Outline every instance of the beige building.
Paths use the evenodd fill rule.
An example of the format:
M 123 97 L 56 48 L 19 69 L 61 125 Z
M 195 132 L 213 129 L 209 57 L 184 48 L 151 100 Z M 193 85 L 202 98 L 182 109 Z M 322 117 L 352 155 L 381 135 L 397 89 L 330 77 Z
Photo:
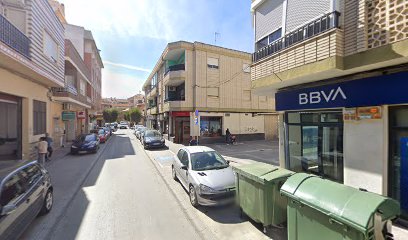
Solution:
M 198 137 L 201 142 L 209 142 L 224 141 L 227 127 L 233 135 L 237 135 L 240 140 L 259 139 L 265 139 L 265 124 L 274 119 L 272 115 L 274 103 L 272 98 L 255 96 L 251 89 L 249 66 L 251 62 L 251 55 L 247 53 L 197 42 L 193 43 L 181 41 L 168 44 L 143 87 L 146 94 L 146 113 L 147 125 L 168 134 L 170 138 L 176 142 L 183 143 L 188 142 L 191 136 Z
M 408 96 L 406 92 L 408 86 L 408 1 L 362 0 L 320 0 L 316 1 L 296 0 L 257 0 L 252 2 L 251 11 L 253 15 L 255 46 L 251 68 L 252 89 L 256 94 L 275 97 L 277 110 L 280 117 L 280 165 L 296 171 L 314 173 L 357 188 L 361 188 L 393 198 L 401 202 L 402 219 L 408 220 L 408 144 Z
M 64 122 L 62 127 L 65 133 L 64 140 L 69 141 L 74 140 L 80 133 L 86 133 L 97 124 L 97 117 L 101 111 L 101 71 L 103 64 L 96 44 L 91 32 L 80 26 L 69 24 L 65 21 L 64 5 L 60 4 L 57 1 L 49 0 L 56 14 L 64 24 L 65 33 L 64 36 L 65 55 L 64 60 L 65 78 L 64 87 L 53 88 L 53 95 L 52 99 L 62 105 L 61 117 Z
M 60 114 L 62 105 L 52 101 L 51 87 L 64 87 L 64 27 L 54 13 L 47 0 L 34 0 L 18 1 L 0 0 L 0 7 L 0 130 L 0 160 L 21 159 L 32 159 L 36 158 L 35 146 L 39 139 L 44 133 L 49 132 L 54 139 L 54 144 L 58 146 L 62 131 L 61 127 L 62 123 Z

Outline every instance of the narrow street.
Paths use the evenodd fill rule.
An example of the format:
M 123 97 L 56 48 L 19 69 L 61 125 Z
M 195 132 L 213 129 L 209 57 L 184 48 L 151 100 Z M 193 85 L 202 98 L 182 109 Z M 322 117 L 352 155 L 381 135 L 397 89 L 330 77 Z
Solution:
M 105 145 L 102 153 L 81 187 L 65 211 L 62 218 L 56 218 L 56 224 L 47 235 L 47 239 L 168 239 L 171 235 L 173 239 L 200 239 L 199 235 L 187 219 L 179 205 L 168 189 L 143 150 L 131 142 L 128 131 L 120 130 Z M 23 239 L 32 239 L 30 233 L 35 235 L 35 229 L 29 229 Z M 67 156 L 71 158 L 80 158 L 86 156 Z

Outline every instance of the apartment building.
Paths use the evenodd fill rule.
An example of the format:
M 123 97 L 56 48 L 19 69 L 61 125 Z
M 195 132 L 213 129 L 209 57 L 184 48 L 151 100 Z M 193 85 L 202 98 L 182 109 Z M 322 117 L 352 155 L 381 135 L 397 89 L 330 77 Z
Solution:
M 408 219 L 408 97 L 406 91 L 408 84 L 408 2 L 396 0 L 312 0 L 258 0 L 252 1 L 251 10 L 253 18 L 255 49 L 252 59 L 251 71 L 252 89 L 257 94 L 276 97 L 276 108 L 280 117 L 280 165 L 299 172 L 310 172 L 357 188 L 361 188 L 391 197 L 401 202 L 402 219 Z
M 52 94 L 50 90 L 53 87 L 64 87 L 64 29 L 47 0 L 0 0 L 0 125 L 0 160 L 27 159 L 34 159 L 36 155 L 35 146 L 41 136 L 48 132 L 54 137 L 56 146 L 63 131 L 61 127 L 62 122 L 60 114 L 62 106 L 51 99 Z
M 233 135 L 237 135 L 240 140 L 265 139 L 265 124 L 273 120 L 273 115 L 266 115 L 273 113 L 274 105 L 273 98 L 267 97 L 258 97 L 252 93 L 250 83 L 250 71 L 251 55 L 247 53 L 197 42 L 192 43 L 179 41 L 167 45 L 143 87 L 146 95 L 146 114 L 147 126 L 158 129 L 162 132 L 167 134 L 171 140 L 180 143 L 187 143 L 191 137 L 198 137 L 200 142 L 210 142 L 225 141 L 225 132 L 227 127 Z
M 56 87 L 52 89 L 53 93 L 52 100 L 62 104 L 61 120 L 63 120 L 64 138 L 65 141 L 70 141 L 76 138 L 79 134 L 87 132 L 97 124 L 97 118 L 101 116 L 101 71 L 103 64 L 96 44 L 91 32 L 83 27 L 68 24 L 65 18 L 65 7 L 56 0 L 49 0 L 50 3 L 65 28 L 64 39 L 65 52 L 64 59 L 65 79 L 63 87 Z

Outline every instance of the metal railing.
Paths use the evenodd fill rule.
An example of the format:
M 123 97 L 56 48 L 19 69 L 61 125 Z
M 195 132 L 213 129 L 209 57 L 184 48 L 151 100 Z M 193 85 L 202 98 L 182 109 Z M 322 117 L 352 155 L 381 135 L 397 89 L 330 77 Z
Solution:
M 78 91 L 77 90 L 74 86 L 68 85 L 64 86 L 66 87 L 60 88 L 52 88 L 52 91 L 55 93 L 70 93 L 74 95 L 78 95 Z
M 171 71 L 176 71 L 185 70 L 185 64 L 176 64 L 178 65 L 169 66 L 165 71 L 164 76 L 165 76 Z
M 0 41 L 4 43 L 27 58 L 30 59 L 30 39 L 23 33 L 11 23 L 2 15 L 0 13 Z
M 323 16 L 287 34 L 281 38 L 276 40 L 270 44 L 258 50 L 252 54 L 252 60 L 254 63 L 262 59 L 280 51 L 293 45 L 301 42 L 331 29 L 335 28 L 339 28 L 339 20 L 340 12 L 334 11 Z

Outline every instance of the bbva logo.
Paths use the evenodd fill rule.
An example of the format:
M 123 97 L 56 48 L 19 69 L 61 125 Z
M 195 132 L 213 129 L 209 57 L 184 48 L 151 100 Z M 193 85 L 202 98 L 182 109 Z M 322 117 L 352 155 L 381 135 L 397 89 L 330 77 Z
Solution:
M 323 101 L 327 102 L 334 101 L 339 97 L 340 97 L 345 100 L 347 99 L 346 95 L 341 88 L 341 87 L 336 88 L 338 89 L 332 89 L 328 92 L 322 91 L 315 91 L 307 93 L 300 93 L 299 96 L 299 103 L 300 105 L 309 104 L 318 104 L 322 102 Z

